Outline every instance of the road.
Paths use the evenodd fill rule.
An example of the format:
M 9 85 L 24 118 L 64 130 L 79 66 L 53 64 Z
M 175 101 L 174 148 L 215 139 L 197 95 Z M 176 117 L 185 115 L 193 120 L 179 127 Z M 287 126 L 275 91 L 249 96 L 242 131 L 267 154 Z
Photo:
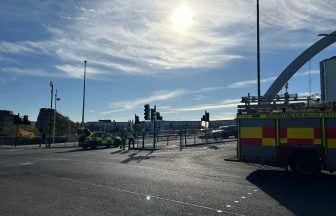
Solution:
M 33 149 L 29 148 L 7 149 L 0 149 L 0 215 L 136 215 L 312 215 L 335 215 L 336 176 L 324 173 L 318 177 L 310 179 L 298 178 L 280 169 L 261 165 L 229 161 L 224 159 L 233 157 L 235 153 L 236 142 L 222 144 L 188 148 L 181 151 L 122 151 L 116 148 L 108 149 L 104 148 L 84 151 L 77 148 L 67 148 Z

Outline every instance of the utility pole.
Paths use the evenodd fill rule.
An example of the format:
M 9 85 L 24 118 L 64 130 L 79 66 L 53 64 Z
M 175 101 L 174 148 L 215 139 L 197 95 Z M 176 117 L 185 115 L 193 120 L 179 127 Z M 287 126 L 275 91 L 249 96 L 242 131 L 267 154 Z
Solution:
M 51 102 L 49 116 L 49 141 L 48 145 L 50 148 L 51 136 L 52 127 L 51 120 L 52 109 L 53 99 L 53 89 L 54 85 L 52 81 L 50 81 L 51 93 Z
M 257 74 L 258 90 L 258 102 L 260 105 L 260 101 L 259 101 L 261 96 L 260 83 L 260 32 L 259 15 L 259 0 L 257 0 Z
M 84 127 L 84 121 L 85 105 L 85 101 L 86 85 L 86 66 L 87 62 L 88 61 L 84 60 L 84 76 L 83 91 L 83 99 L 82 114 L 82 127 Z
M 56 119 L 57 105 L 57 101 L 58 101 L 61 99 L 57 97 L 57 90 L 56 88 L 55 99 L 55 107 L 54 114 L 53 129 L 53 143 L 55 143 L 55 137 L 56 123 Z

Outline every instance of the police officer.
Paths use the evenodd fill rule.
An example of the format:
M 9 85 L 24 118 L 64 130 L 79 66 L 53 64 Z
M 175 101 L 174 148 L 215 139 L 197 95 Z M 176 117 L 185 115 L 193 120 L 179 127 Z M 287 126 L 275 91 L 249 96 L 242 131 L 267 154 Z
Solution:
M 126 140 L 126 135 L 124 131 L 122 133 L 122 138 L 121 142 L 120 149 L 125 150 Z
M 134 135 L 131 129 L 129 129 L 126 133 L 126 134 L 128 141 L 128 147 L 130 148 L 131 143 L 132 144 L 134 149 L 135 140 L 134 142 Z

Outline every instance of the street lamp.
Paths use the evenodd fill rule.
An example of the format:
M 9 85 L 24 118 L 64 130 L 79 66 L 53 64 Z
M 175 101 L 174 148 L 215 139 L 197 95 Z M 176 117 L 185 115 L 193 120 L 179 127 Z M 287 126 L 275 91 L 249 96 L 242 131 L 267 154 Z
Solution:
M 57 106 L 57 101 L 60 101 L 60 98 L 57 97 L 57 90 L 56 88 L 55 99 L 55 107 L 54 114 L 53 129 L 53 143 L 55 143 L 55 136 L 56 122 L 56 116 L 57 108 L 56 110 Z
M 259 0 L 257 0 L 257 75 L 258 91 L 258 101 L 259 101 L 261 96 L 260 83 L 260 33 L 259 16 Z
M 51 93 L 51 102 L 49 116 L 49 143 L 48 145 L 50 148 L 51 134 L 52 127 L 51 122 L 51 114 L 52 110 L 53 96 L 53 89 L 54 85 L 52 81 L 50 81 Z
M 88 61 L 84 60 L 84 76 L 83 91 L 83 98 L 82 113 L 82 127 L 84 127 L 84 120 L 85 104 L 85 99 L 86 83 L 86 66 L 87 62 Z

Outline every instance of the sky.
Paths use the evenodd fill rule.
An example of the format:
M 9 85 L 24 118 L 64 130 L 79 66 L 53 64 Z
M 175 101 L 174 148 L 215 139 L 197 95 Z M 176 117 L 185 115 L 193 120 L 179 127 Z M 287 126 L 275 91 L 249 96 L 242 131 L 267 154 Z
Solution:
M 80 1 L 2 0 L 0 12 L 0 109 L 11 110 L 16 113 L 27 114 L 31 120 L 36 120 L 40 107 L 50 107 L 50 90 L 49 81 L 53 81 L 61 101 L 57 102 L 57 111 L 76 121 L 81 121 L 82 105 L 84 60 L 88 60 L 87 67 L 85 121 L 96 121 L 100 119 L 123 121 L 134 119 L 134 113 L 143 118 L 143 104 L 156 105 L 164 120 L 200 120 L 205 110 L 210 111 L 210 120 L 229 119 L 234 118 L 238 102 L 249 93 L 256 96 L 256 0 L 168 0 L 110 0 Z M 335 0 L 260 0 L 261 68 L 261 90 L 263 94 L 286 66 L 305 49 L 320 39 L 317 34 L 334 32 L 336 27 Z M 311 87 L 311 93 L 320 92 L 319 61 L 335 56 L 336 46 L 332 45 L 316 56 L 297 73 L 289 82 L 289 92 L 306 95 Z M 309 83 L 309 74 L 311 74 L 311 85 Z

